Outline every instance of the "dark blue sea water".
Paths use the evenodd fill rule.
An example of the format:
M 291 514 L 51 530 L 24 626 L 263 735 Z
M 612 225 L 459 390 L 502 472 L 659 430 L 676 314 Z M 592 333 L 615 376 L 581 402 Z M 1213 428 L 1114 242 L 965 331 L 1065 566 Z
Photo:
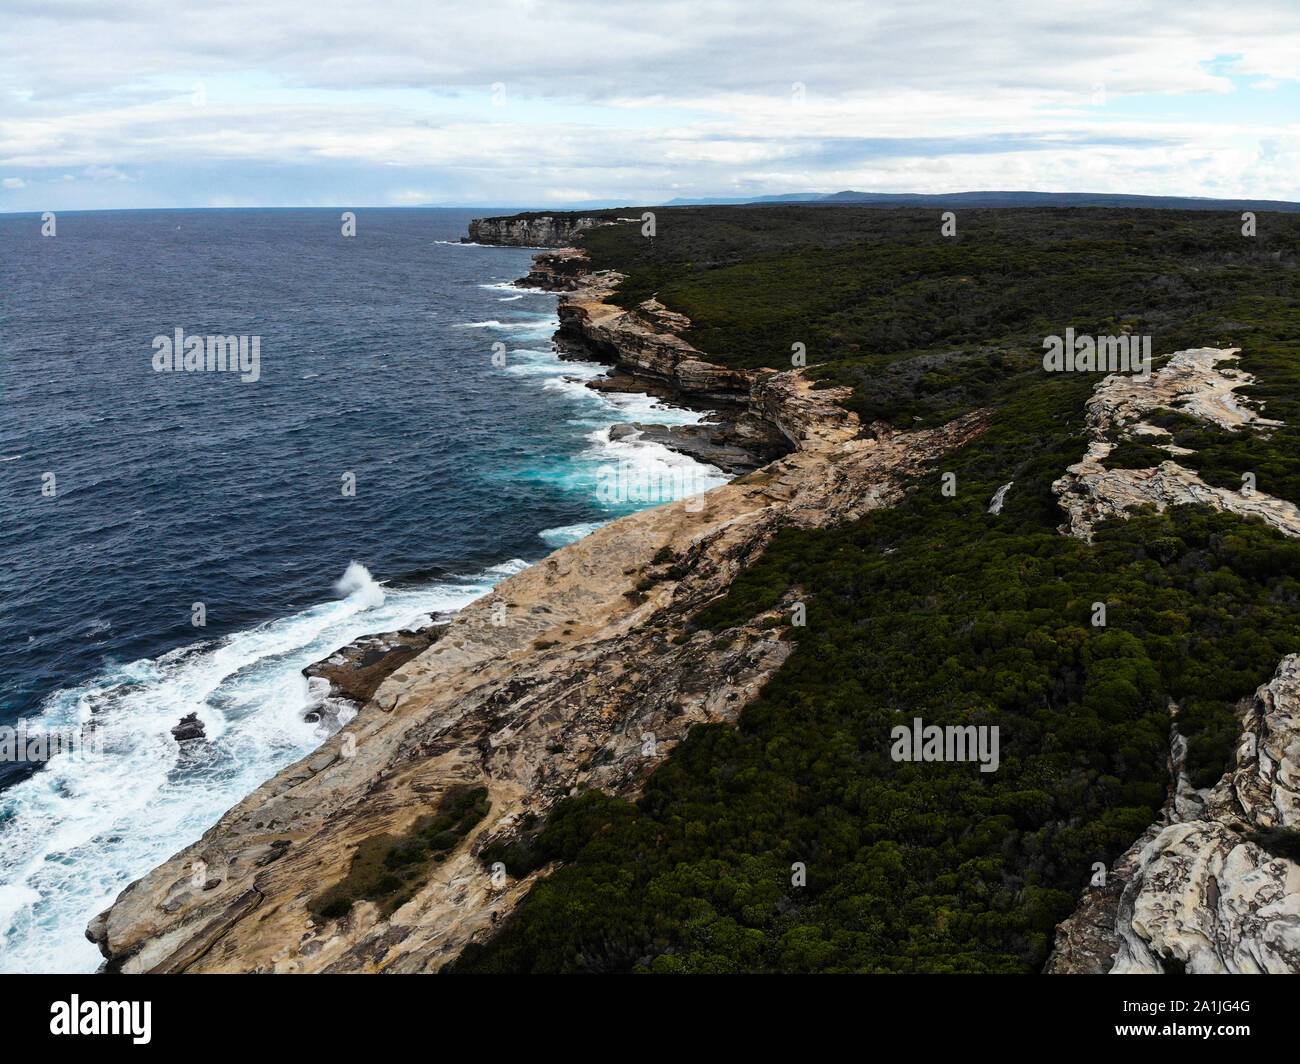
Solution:
M 43 237 L 37 216 L 0 215 L 0 725 L 72 729 L 94 719 L 104 750 L 41 765 L 0 762 L 0 970 L 91 970 L 98 956 L 81 935 L 85 922 L 130 880 L 196 837 L 235 801 L 323 738 L 302 716 L 314 698 L 299 670 L 361 634 L 419 623 L 484 594 L 494 581 L 644 501 L 609 497 L 610 468 L 689 470 L 698 487 L 725 479 L 653 445 L 608 440 L 608 425 L 626 420 L 694 421 L 641 396 L 605 396 L 583 386 L 600 368 L 559 361 L 551 350 L 555 296 L 505 286 L 528 269 L 530 251 L 457 244 L 475 210 L 359 210 L 356 237 L 341 236 L 340 212 L 325 209 L 60 213 L 55 237 Z M 154 368 L 155 337 L 185 333 L 260 336 L 257 381 L 235 372 L 160 372 Z M 169 729 L 188 712 L 198 712 L 210 736 L 200 756 L 181 757 Z M 207 625 L 191 623 L 201 602 Z

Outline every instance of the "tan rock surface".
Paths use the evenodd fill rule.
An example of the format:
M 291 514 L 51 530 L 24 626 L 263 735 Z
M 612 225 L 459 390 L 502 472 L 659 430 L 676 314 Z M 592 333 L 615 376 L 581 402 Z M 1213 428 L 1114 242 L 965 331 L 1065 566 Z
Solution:
M 1247 837 L 1251 831 L 1272 828 L 1300 829 L 1300 655 L 1289 655 L 1246 706 L 1236 764 L 1205 797 L 1199 808 L 1176 813 L 1173 822 L 1141 841 L 1127 853 L 1134 866 L 1119 903 L 1116 923 L 1122 939 L 1111 972 L 1158 972 L 1169 959 L 1184 965 L 1187 973 L 1300 973 L 1300 863 L 1272 855 Z
M 1085 456 L 1052 485 L 1068 518 L 1062 530 L 1089 540 L 1096 522 L 1124 515 L 1127 507 L 1154 504 L 1160 511 L 1171 505 L 1198 503 L 1246 516 L 1256 516 L 1288 535 L 1300 535 L 1300 509 L 1292 503 L 1254 490 L 1232 490 L 1207 484 L 1187 463 L 1195 464 L 1192 456 L 1179 463 L 1169 460 L 1149 469 L 1106 469 L 1105 461 L 1113 447 L 1107 436 L 1118 429 L 1123 437 L 1150 434 L 1141 419 L 1156 409 L 1173 407 L 1233 431 L 1253 431 L 1278 425 L 1246 407 L 1234 397 L 1234 390 L 1253 381 L 1251 377 L 1230 364 L 1238 357 L 1237 349 L 1200 348 L 1175 353 L 1165 366 L 1146 377 L 1109 375 L 1099 384 L 1086 408 L 1088 446 Z M 1183 448 L 1169 447 L 1170 453 L 1185 453 Z

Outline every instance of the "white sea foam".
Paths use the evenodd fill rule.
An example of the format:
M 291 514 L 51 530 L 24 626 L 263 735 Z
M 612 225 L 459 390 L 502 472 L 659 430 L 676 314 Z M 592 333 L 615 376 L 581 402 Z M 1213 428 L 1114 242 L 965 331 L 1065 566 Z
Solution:
M 639 432 L 613 441 L 610 434 L 611 424 L 633 422 L 670 425 L 699 424 L 705 414 L 670 405 L 657 398 L 640 392 L 602 392 L 588 387 L 586 382 L 605 375 L 606 369 L 597 363 L 561 360 L 554 351 L 523 347 L 509 351 L 502 373 L 538 383 L 545 389 L 561 392 L 572 402 L 573 415 L 568 422 L 588 439 L 590 445 L 550 480 L 566 490 L 585 495 L 607 509 L 611 469 L 621 478 L 648 485 L 679 484 L 690 488 L 689 495 L 727 482 L 730 478 L 716 467 L 700 462 L 656 442 L 644 440 Z M 623 513 L 638 508 L 639 503 L 631 498 L 613 508 Z M 543 532 L 542 539 L 555 547 L 563 543 L 552 543 Z
M 606 522 L 585 522 L 545 529 L 538 533 L 539 537 L 550 546 L 557 548 L 576 541 L 583 538 L 601 526 Z
M 488 290 L 507 290 L 524 294 L 554 296 L 555 292 L 544 288 L 521 286 L 512 282 L 481 283 L 477 287 Z
M 334 590 L 339 594 L 357 602 L 361 609 L 373 609 L 383 604 L 385 597 L 382 587 L 375 581 L 368 570 L 362 565 L 354 561 L 348 565 L 343 575 L 334 585 Z
M 335 586 L 340 597 L 242 632 L 177 648 L 155 658 L 126 663 L 79 686 L 58 691 L 47 699 L 34 723 L 44 728 L 93 724 L 103 737 L 102 756 L 53 759 L 35 774 L 0 794 L 0 972 L 94 971 L 102 958 L 82 933 L 87 922 L 127 884 L 197 838 L 229 808 L 279 770 L 309 752 L 323 737 L 318 725 L 304 722 L 303 713 L 320 702 L 300 670 L 362 635 L 428 623 L 430 616 L 456 611 L 528 563 L 513 558 L 470 579 L 406 589 L 384 588 L 357 562 L 350 564 Z M 206 728 L 206 740 L 180 748 L 170 731 L 189 712 L 195 712 Z
M 455 328 L 500 330 L 522 338 L 530 338 L 534 339 L 549 338 L 557 326 L 559 321 L 553 314 L 519 311 L 520 317 L 509 321 L 490 319 L 485 321 L 458 323 L 451 327 Z

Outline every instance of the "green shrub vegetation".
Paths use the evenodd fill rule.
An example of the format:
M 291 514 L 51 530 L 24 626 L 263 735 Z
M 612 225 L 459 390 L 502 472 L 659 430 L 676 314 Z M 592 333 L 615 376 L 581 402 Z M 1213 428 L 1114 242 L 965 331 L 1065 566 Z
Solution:
M 851 408 L 904 429 L 988 407 L 990 428 L 915 480 L 903 504 L 834 529 L 781 531 L 758 561 L 692 622 L 725 646 L 732 628 L 776 609 L 796 585 L 808 606 L 794 653 L 734 726 L 698 725 L 651 776 L 636 803 L 593 791 L 561 802 L 547 821 L 483 854 L 517 874 L 560 860 L 493 940 L 464 952 L 453 971 L 729 971 L 1024 972 L 1042 967 L 1057 923 L 1072 910 L 1095 861 L 1112 861 L 1151 823 L 1166 795 L 1171 704 L 1189 744 L 1187 770 L 1198 787 L 1217 781 L 1240 733 L 1234 710 L 1300 643 L 1300 545 L 1261 523 L 1190 506 L 1103 523 L 1091 544 L 1058 531 L 1064 516 L 1050 485 L 1084 453 L 1083 406 L 1101 375 L 1043 373 L 1041 337 L 1062 331 L 1151 333 L 1159 356 L 1183 347 L 1238 346 L 1256 383 L 1244 393 L 1285 429 L 1229 433 L 1172 410 L 1149 419 L 1197 454 L 1174 459 L 1233 489 L 1252 471 L 1261 491 L 1300 500 L 1300 279 L 1296 267 L 1300 217 L 1262 214 L 1258 243 L 1241 238 L 1232 213 L 1062 209 L 958 212 L 960 238 L 944 243 L 935 211 L 781 207 L 660 210 L 653 242 L 631 224 L 590 231 L 584 239 L 595 264 L 628 274 L 619 297 L 628 306 L 653 294 L 694 321 L 688 338 L 715 360 L 736 366 L 787 366 L 791 342 L 807 343 L 813 376 L 852 388 Z M 970 763 L 894 763 L 889 729 L 916 716 L 928 723 L 998 726 L 1001 765 L 991 774 Z M 1118 464 L 1169 460 L 1169 453 L 1137 441 L 1117 447 Z M 1296 859 L 1294 833 L 1255 840 L 1275 855 Z M 1014 481 L 1000 515 L 986 513 L 993 492 Z M 957 497 L 940 492 L 941 473 L 956 473 Z M 791 882 L 795 863 L 806 865 L 806 885 Z M 1094 625 L 1094 603 L 1105 604 L 1105 626 Z
M 1300 831 L 1287 828 L 1275 828 L 1249 834 L 1248 838 L 1260 846 L 1272 855 L 1300 863 Z

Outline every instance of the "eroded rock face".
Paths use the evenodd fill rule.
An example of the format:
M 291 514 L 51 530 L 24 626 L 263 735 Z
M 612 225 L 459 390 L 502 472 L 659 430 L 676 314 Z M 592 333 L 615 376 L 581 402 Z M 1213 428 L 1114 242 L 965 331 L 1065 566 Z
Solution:
M 569 291 L 577 289 L 584 281 L 586 254 L 581 248 L 566 246 L 534 256 L 529 273 L 514 283 L 516 287 L 557 291 Z
M 815 390 L 793 372 L 754 381 L 757 402 L 795 451 L 734 482 L 616 520 L 507 580 L 460 612 L 427 648 L 386 677 L 343 731 L 236 805 L 199 840 L 129 887 L 87 929 L 113 969 L 128 972 L 416 972 L 436 970 L 493 929 L 547 869 L 518 880 L 496 880 L 478 856 L 484 847 L 545 816 L 558 799 L 593 787 L 631 797 L 695 722 L 733 722 L 794 649 L 783 626 L 764 628 L 760 617 L 719 637 L 687 630 L 694 613 L 722 593 L 783 526 L 825 527 L 895 503 L 925 464 L 985 430 L 988 412 L 974 412 L 937 429 L 911 433 L 868 432 L 839 404 L 841 390 Z M 487 788 L 491 810 L 407 902 L 385 919 L 373 903 L 361 900 L 340 920 L 323 920 L 310 913 L 312 899 L 345 876 L 361 843 L 384 834 L 403 835 L 453 789 L 462 785 Z M 621 342 L 636 331 L 621 325 L 602 333 Z M 783 600 L 766 615 L 779 620 L 792 607 Z
M 612 220 L 590 217 L 540 215 L 532 217 L 503 217 L 475 219 L 468 224 L 469 239 L 474 243 L 541 248 L 556 248 L 568 245 L 579 230 L 614 224 Z
M 556 340 L 570 352 L 580 357 L 609 363 L 622 372 L 663 383 L 686 397 L 713 402 L 734 403 L 746 401 L 756 375 L 710 363 L 696 348 L 664 325 L 682 330 L 688 321 L 666 321 L 660 314 L 627 311 L 609 301 L 622 276 L 612 271 L 598 271 L 583 275 L 575 287 L 561 295 L 557 310 L 561 325 Z
M 196 712 L 192 712 L 181 719 L 179 723 L 171 729 L 172 736 L 179 743 L 185 743 L 205 738 L 205 727 Z
M 704 422 L 694 425 L 668 425 L 637 423 L 616 424 L 610 428 L 611 440 L 633 438 L 648 442 L 655 442 L 700 461 L 711 464 L 732 475 L 742 474 L 753 471 L 759 464 L 751 450 L 725 442 L 727 431 L 715 423 Z
M 1300 655 L 1290 655 L 1281 662 L 1272 679 L 1241 705 L 1243 734 L 1234 766 L 1212 789 L 1194 790 L 1180 767 L 1186 744 L 1174 729 L 1170 772 L 1176 782 L 1160 818 L 1109 868 L 1105 886 L 1088 889 L 1075 913 L 1058 926 L 1054 951 L 1045 969 L 1048 974 L 1155 973 L 1180 970 L 1191 974 L 1300 972 L 1300 864 L 1271 854 L 1254 839 L 1271 828 L 1300 828 Z
M 1300 864 L 1271 854 L 1247 836 L 1269 828 L 1300 829 L 1300 654 L 1282 660 L 1272 680 L 1260 687 L 1246 708 L 1235 768 L 1205 795 L 1200 807 L 1176 812 L 1173 821 L 1130 850 L 1134 866 L 1118 906 L 1117 925 L 1121 939 L 1111 972 L 1159 972 L 1173 964 L 1193 974 L 1300 972 Z
M 1142 423 L 1142 418 L 1158 408 L 1176 407 L 1181 411 L 1233 431 L 1265 430 L 1278 424 L 1239 404 L 1232 393 L 1253 379 L 1232 365 L 1238 349 L 1201 348 L 1175 353 L 1166 365 L 1148 377 L 1110 375 L 1100 383 L 1086 407 L 1088 446 L 1084 457 L 1052 485 L 1068 518 L 1062 530 L 1089 540 L 1096 522 L 1124 515 L 1127 507 L 1153 503 L 1160 511 L 1171 505 L 1201 503 L 1244 516 L 1256 516 L 1288 535 L 1300 535 L 1300 509 L 1290 502 L 1256 491 L 1235 491 L 1206 484 L 1188 464 L 1194 456 L 1177 463 L 1171 459 L 1149 469 L 1106 469 L 1105 462 L 1113 447 L 1110 437 L 1131 438 L 1151 435 L 1153 428 Z M 1184 449 L 1168 445 L 1170 453 L 1184 453 Z
M 646 392 L 689 407 L 706 407 L 716 412 L 706 438 L 698 431 L 676 429 L 656 435 L 665 445 L 730 472 L 741 472 L 790 452 L 800 444 L 799 404 L 786 389 L 774 400 L 768 396 L 766 382 L 776 376 L 775 370 L 752 371 L 734 370 L 709 362 L 707 357 L 679 335 L 691 326 L 688 316 L 672 312 L 656 299 L 643 301 L 634 314 L 610 302 L 623 276 L 613 271 L 590 270 L 583 250 L 567 247 L 534 256 L 534 268 L 520 284 L 562 292 L 557 309 L 561 324 L 555 338 L 563 358 L 602 361 L 612 366 L 610 376 L 587 383 L 595 390 Z M 846 410 L 833 406 L 820 411 L 841 427 Z
M 310 679 L 319 678 L 329 682 L 329 695 L 361 704 L 369 700 L 385 678 L 432 644 L 445 628 L 445 623 L 435 623 L 423 628 L 365 635 L 336 651 L 328 658 L 308 666 L 301 671 Z

